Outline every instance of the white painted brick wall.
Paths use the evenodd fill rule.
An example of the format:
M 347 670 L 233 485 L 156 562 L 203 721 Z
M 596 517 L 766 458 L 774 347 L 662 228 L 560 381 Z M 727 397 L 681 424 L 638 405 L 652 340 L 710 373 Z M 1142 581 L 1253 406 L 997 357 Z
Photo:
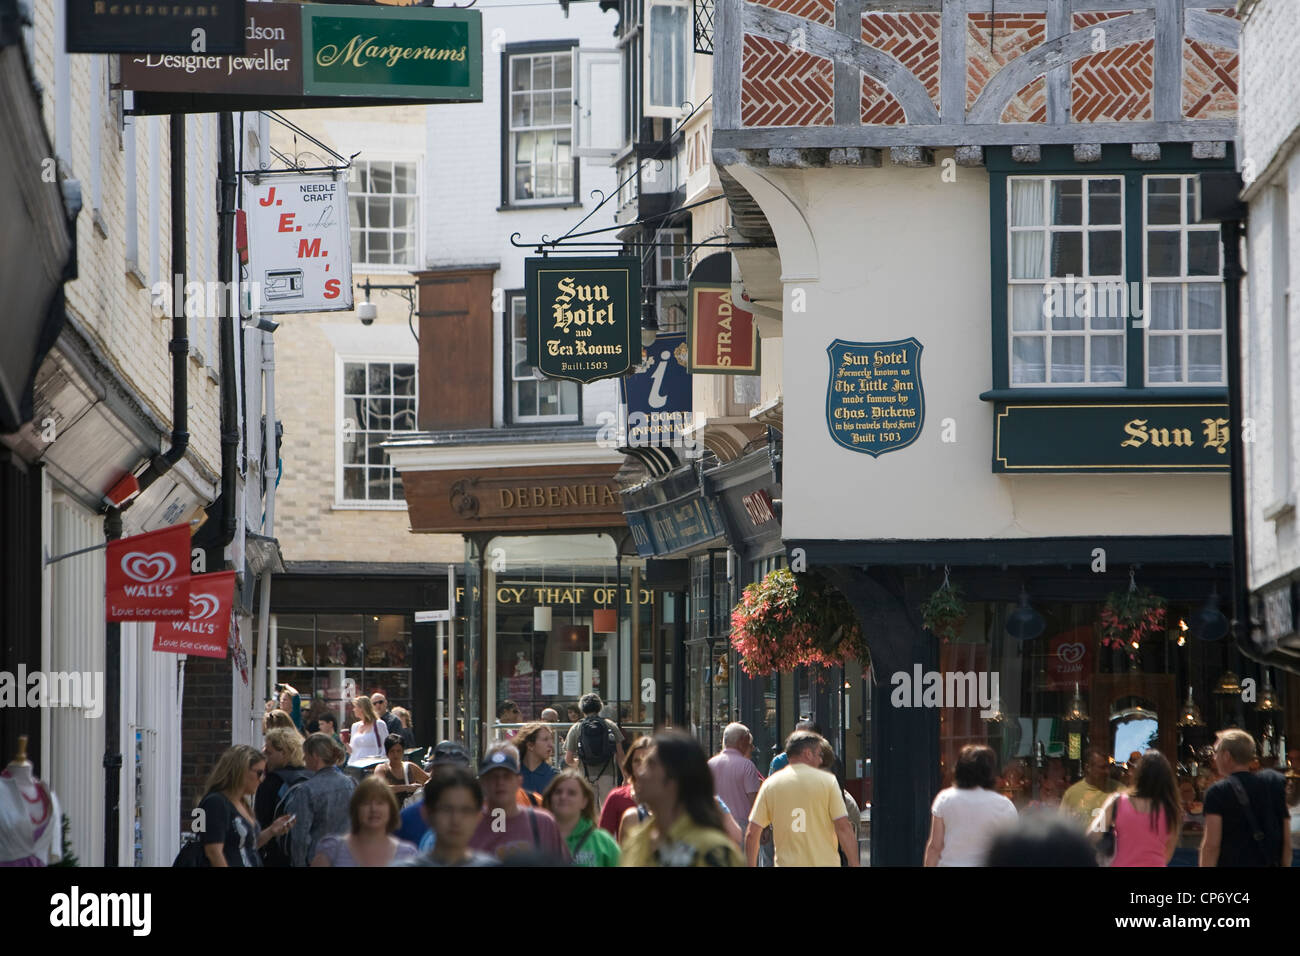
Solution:
M 54 33 L 54 0 L 37 0 L 35 12 L 35 77 L 43 91 L 43 113 L 53 143 L 56 99 L 71 99 L 71 158 L 65 173 L 81 182 L 84 205 L 77 223 L 78 279 L 66 285 L 67 309 L 107 357 L 109 363 L 141 400 L 169 429 L 171 422 L 170 320 L 153 318 L 148 294 L 127 274 L 125 253 L 126 159 L 120 123 L 105 82 L 98 107 L 103 234 L 96 228 L 93 214 L 91 124 L 97 114 L 92 96 L 92 71 L 106 70 L 104 55 L 70 55 L 68 90 L 56 87 L 56 53 L 64 38 Z M 189 456 L 214 474 L 220 471 L 218 385 L 199 363 L 189 363 Z M 151 235 L 147 213 L 150 184 L 147 126 L 140 122 L 137 158 L 138 232 L 143 250 L 145 242 L 163 242 L 163 273 L 170 274 L 170 232 L 168 119 L 157 119 L 162 145 L 162 192 L 157 235 Z M 216 232 L 214 179 L 216 164 L 205 159 L 216 155 L 215 124 L 206 116 L 201 119 L 188 174 L 201 201 L 187 231 L 192 248 L 202 247 L 202 237 Z M 216 281 L 215 261 L 193 262 L 192 280 Z M 200 319 L 190 321 L 189 337 L 195 341 L 203 327 Z M 149 273 L 148 261 L 141 263 L 142 272 Z
M 1300 491 L 1300 327 L 1295 294 L 1286 295 L 1286 285 L 1295 290 L 1300 279 L 1300 153 L 1289 143 L 1300 127 L 1300 4 L 1285 0 L 1260 0 L 1243 26 L 1243 90 L 1241 126 L 1243 176 L 1259 178 L 1252 187 L 1247 253 L 1247 274 L 1243 321 L 1243 367 L 1245 375 L 1245 416 L 1255 422 L 1255 441 L 1247 446 L 1250 587 L 1258 588 L 1300 567 L 1300 540 L 1295 513 L 1265 521 L 1263 510 L 1286 500 L 1295 501 Z M 1287 275 L 1279 277 L 1275 241 L 1277 217 L 1286 214 Z M 1287 353 L 1281 363 L 1289 380 L 1286 384 L 1276 382 L 1278 350 L 1282 348 L 1275 310 L 1286 309 Z M 1278 455 L 1290 455 L 1290 486 L 1278 483 Z M 1290 410 L 1290 429 L 1282 435 L 1277 416 L 1282 407 Z M 1284 189 L 1288 198 L 1284 210 L 1278 200 Z

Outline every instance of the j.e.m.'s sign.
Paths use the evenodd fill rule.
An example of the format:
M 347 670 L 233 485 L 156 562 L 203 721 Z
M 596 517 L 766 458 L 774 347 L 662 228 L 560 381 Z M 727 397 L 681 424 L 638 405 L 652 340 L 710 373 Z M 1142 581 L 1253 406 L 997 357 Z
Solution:
M 244 52 L 245 0 L 185 0 L 181 3 L 162 0 L 66 0 L 66 51 L 72 53 L 92 53 L 227 54 Z
M 527 361 L 548 377 L 585 383 L 626 374 L 640 357 L 639 324 L 632 318 L 639 315 L 641 263 L 638 257 L 562 258 L 533 257 L 525 261 L 527 341 Z

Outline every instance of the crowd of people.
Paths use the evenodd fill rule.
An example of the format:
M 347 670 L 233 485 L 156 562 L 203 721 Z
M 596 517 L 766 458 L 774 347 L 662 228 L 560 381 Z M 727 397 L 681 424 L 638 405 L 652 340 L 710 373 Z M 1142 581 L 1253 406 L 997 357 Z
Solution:
M 477 765 L 462 743 L 440 742 L 424 766 L 407 759 L 409 718 L 389 711 L 383 693 L 355 698 L 347 745 L 319 715 L 310 719 L 304 739 L 296 693 L 291 689 L 268 714 L 263 750 L 237 745 L 220 756 L 201 798 L 203 863 L 214 866 L 470 866 L 511 865 L 644 866 L 859 866 L 861 813 L 845 785 L 832 747 L 812 721 L 800 721 L 763 777 L 753 759 L 753 735 L 739 722 L 725 727 L 721 751 L 710 758 L 690 735 L 671 730 L 626 741 L 595 693 L 582 697 L 563 743 L 563 769 L 556 764 L 555 711 L 508 731 L 509 738 L 490 745 Z M 988 746 L 969 745 L 956 760 L 954 783 L 934 798 L 924 866 L 1059 865 L 1164 866 L 1177 848 L 1185 814 L 1173 770 L 1161 752 L 1151 749 L 1132 762 L 1125 786 L 1115 785 L 1104 753 L 1087 753 L 1085 776 L 1062 794 L 1058 813 L 1024 813 L 998 789 L 997 757 Z M 1247 733 L 1233 729 L 1220 734 L 1213 753 L 1222 780 L 1206 793 L 1202 866 L 1290 865 L 1293 788 L 1275 771 L 1252 772 L 1256 743 Z
M 925 851 L 924 866 L 966 866 L 1001 865 L 1019 854 L 1026 859 L 1057 858 L 1057 865 L 1105 865 L 1113 867 L 1164 867 L 1174 858 L 1188 816 L 1173 767 L 1163 753 L 1153 748 L 1131 756 L 1117 781 L 1107 754 L 1094 748 L 1085 754 L 1085 775 L 1062 793 L 1057 813 L 1022 811 L 998 789 L 997 758 L 991 747 L 968 744 L 957 757 L 953 785 L 938 794 L 932 804 L 930 836 Z M 1217 780 L 1205 790 L 1198 861 L 1201 867 L 1291 866 L 1295 848 L 1300 848 L 1300 823 L 1292 809 L 1300 813 L 1300 781 L 1294 771 L 1287 777 L 1273 769 L 1259 768 L 1255 740 L 1243 730 L 1231 729 L 1218 733 L 1212 753 Z M 1026 847 L 1026 834 L 1045 842 L 1039 851 Z

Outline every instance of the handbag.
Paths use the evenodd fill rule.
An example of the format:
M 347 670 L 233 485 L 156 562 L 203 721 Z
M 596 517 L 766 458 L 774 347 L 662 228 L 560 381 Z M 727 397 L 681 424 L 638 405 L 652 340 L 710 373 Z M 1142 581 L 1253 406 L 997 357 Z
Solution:
M 197 868 L 210 867 L 211 864 L 207 857 L 202 844 L 195 839 L 184 843 L 173 862 L 172 867 Z
M 1096 847 L 1099 865 L 1108 866 L 1112 863 L 1117 850 L 1117 840 L 1114 822 L 1115 813 L 1119 799 L 1123 799 L 1122 795 L 1109 803 L 1107 809 L 1109 813 L 1104 811 L 1101 815 L 1106 823 L 1105 828 L 1099 830 L 1094 822 L 1094 832 L 1100 832 L 1096 842 Z

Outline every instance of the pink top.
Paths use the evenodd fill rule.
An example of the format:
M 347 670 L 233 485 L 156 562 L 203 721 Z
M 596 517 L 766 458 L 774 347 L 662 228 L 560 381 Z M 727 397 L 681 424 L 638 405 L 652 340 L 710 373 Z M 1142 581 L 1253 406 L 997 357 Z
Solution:
M 1140 812 L 1127 795 L 1121 795 L 1116 801 L 1114 818 L 1116 851 L 1111 867 L 1163 867 L 1167 865 L 1165 849 L 1169 835 L 1169 827 L 1164 809 L 1159 807 L 1153 828 L 1151 814 Z

